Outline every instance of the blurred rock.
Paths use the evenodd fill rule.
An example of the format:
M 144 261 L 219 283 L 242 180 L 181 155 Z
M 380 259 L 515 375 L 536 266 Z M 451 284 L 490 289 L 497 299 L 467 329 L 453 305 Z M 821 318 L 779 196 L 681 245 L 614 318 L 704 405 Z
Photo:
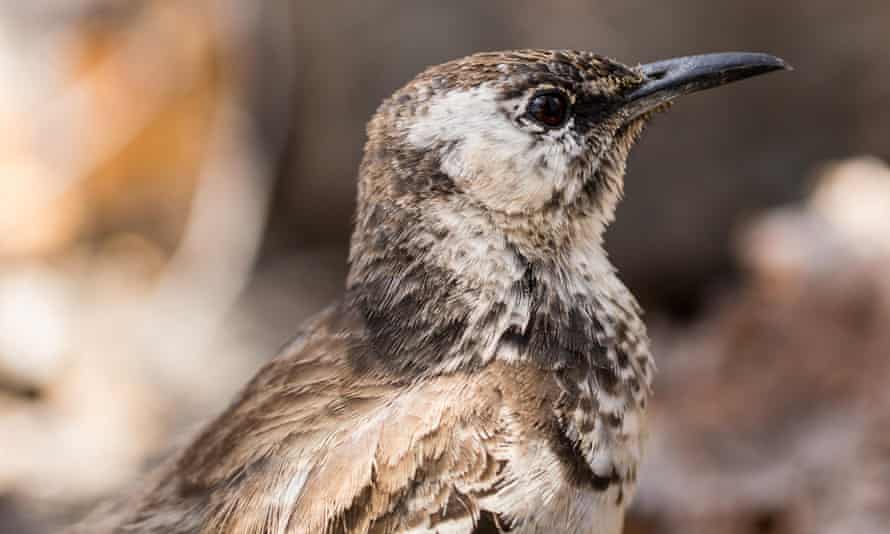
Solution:
M 3 203 L 5 209 L 0 212 L 0 259 L 47 255 L 68 245 L 83 231 L 86 220 L 86 213 L 83 196 L 75 192 L 61 193 L 55 189 L 53 178 L 39 162 L 33 160 L 34 154 L 0 154 L 0 199 L 10 199 Z
M 852 248 L 851 252 L 863 261 L 876 260 L 885 262 L 890 254 L 890 234 L 887 230 L 888 217 L 890 217 L 890 168 L 880 160 L 868 156 L 825 166 L 817 177 L 818 184 L 808 203 L 809 210 L 822 219 Z
M 43 6 L 25 10 L 11 3 L 0 4 L 0 207 L 0 259 L 55 255 L 80 240 L 122 230 L 142 232 L 172 248 L 181 235 L 212 127 L 211 120 L 214 104 L 223 87 L 230 83 L 232 58 L 221 53 L 210 22 L 198 2 L 146 2 L 130 3 L 86 1 L 77 4 L 47 0 Z
M 11 493 L 35 510 L 44 502 L 47 512 L 104 495 L 135 478 L 148 455 L 155 451 L 166 427 L 162 395 L 138 375 L 139 361 L 127 361 L 139 353 L 128 346 L 116 353 L 114 339 L 123 333 L 108 319 L 126 317 L 124 301 L 137 302 L 144 294 L 152 261 L 141 251 L 147 247 L 123 239 L 109 246 L 104 254 L 86 261 L 74 259 L 56 266 L 35 262 L 18 262 L 16 268 L 0 271 L 0 433 L 3 453 L 0 457 L 0 494 Z M 108 295 L 114 295 L 116 302 L 112 304 Z
M 11 272 L 0 272 L 0 389 L 5 388 L 22 391 L 39 391 L 49 384 L 62 370 L 68 350 L 73 341 L 72 328 L 73 295 L 69 282 L 47 268 L 33 267 Z
M 40 534 L 46 531 L 46 526 L 38 523 L 30 517 L 24 515 L 21 505 L 13 499 L 5 498 L 0 495 L 0 534 Z
M 890 206 L 890 171 L 875 160 L 855 160 L 827 167 L 810 199 L 798 207 L 783 208 L 754 221 L 742 234 L 740 249 L 750 275 L 748 282 L 711 305 L 704 319 L 685 330 L 661 330 L 658 339 L 660 371 L 654 417 L 653 441 L 643 473 L 637 517 L 654 525 L 648 532 L 677 533 L 735 532 L 830 533 L 838 532 L 885 533 L 890 522 L 890 453 L 886 423 L 890 418 L 890 358 L 890 256 L 880 243 L 886 243 L 886 206 Z

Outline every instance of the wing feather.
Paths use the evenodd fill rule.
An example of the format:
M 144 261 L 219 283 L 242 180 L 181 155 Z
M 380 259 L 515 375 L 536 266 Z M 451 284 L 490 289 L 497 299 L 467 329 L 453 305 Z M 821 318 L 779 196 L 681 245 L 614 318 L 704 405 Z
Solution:
M 408 384 L 380 375 L 357 371 L 349 365 L 348 350 L 357 340 L 331 329 L 332 318 L 322 318 L 303 339 L 259 373 L 234 405 L 194 443 L 180 460 L 178 474 L 192 486 L 207 491 L 206 532 L 257 534 L 355 534 L 377 532 L 434 532 L 464 525 L 458 532 L 470 532 L 480 517 L 475 495 L 489 492 L 498 481 L 501 463 L 492 455 L 507 429 L 497 427 L 501 400 L 498 391 L 479 377 L 457 376 L 436 378 Z
M 456 375 L 404 382 L 389 375 L 359 369 L 350 363 L 350 351 L 364 343 L 360 327 L 336 307 L 322 314 L 301 336 L 255 376 L 231 406 L 201 432 L 185 450 L 154 473 L 136 495 L 117 504 L 112 512 L 71 532 L 147 534 L 276 534 L 469 533 L 490 524 L 492 515 L 481 508 L 478 500 L 492 494 L 503 476 L 504 459 L 497 456 L 516 429 L 502 422 L 503 401 L 498 384 L 484 373 Z

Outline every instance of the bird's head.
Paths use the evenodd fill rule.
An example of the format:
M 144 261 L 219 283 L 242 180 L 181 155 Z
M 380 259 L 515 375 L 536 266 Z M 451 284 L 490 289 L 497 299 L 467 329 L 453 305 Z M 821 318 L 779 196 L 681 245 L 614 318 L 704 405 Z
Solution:
M 765 54 L 729 53 L 688 57 L 631 67 L 588 52 L 532 50 L 477 54 L 427 69 L 383 103 L 368 127 L 369 138 L 362 170 L 359 222 L 384 204 L 386 213 L 406 211 L 447 231 L 450 225 L 467 225 L 467 217 L 483 218 L 527 254 L 553 254 L 574 238 L 598 241 L 604 228 L 613 218 L 614 208 L 621 195 L 627 154 L 649 117 L 679 96 L 785 67 L 780 59 Z M 379 211 L 370 223 L 378 225 L 383 214 Z
M 347 302 L 362 318 L 371 351 L 354 360 L 365 362 L 381 361 L 396 369 L 453 369 L 494 358 L 505 332 L 522 333 L 521 353 L 556 359 L 554 365 L 569 365 L 577 354 L 596 354 L 601 333 L 589 330 L 609 317 L 620 317 L 628 325 L 637 325 L 633 339 L 645 339 L 636 317 L 636 304 L 616 278 L 601 246 L 602 234 L 621 195 L 627 154 L 649 117 L 678 96 L 784 67 L 782 60 L 763 54 L 732 53 L 689 57 L 630 67 L 588 52 L 529 50 L 479 54 L 430 68 L 384 102 L 368 126 L 368 139 L 360 173 L 357 216 L 350 254 Z

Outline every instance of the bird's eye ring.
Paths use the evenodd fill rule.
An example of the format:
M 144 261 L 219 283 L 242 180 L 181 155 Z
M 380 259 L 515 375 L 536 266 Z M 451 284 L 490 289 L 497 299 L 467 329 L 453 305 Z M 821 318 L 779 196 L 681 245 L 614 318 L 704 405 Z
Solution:
M 567 96 L 559 90 L 546 90 L 535 94 L 529 101 L 526 108 L 526 115 L 538 123 L 548 128 L 556 128 L 562 126 L 567 121 L 569 114 L 569 102 Z

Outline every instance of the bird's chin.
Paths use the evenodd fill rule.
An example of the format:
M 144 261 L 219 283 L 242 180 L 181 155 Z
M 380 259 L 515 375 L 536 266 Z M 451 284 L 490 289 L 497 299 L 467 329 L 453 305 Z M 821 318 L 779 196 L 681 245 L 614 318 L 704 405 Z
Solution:
M 617 150 L 617 156 L 626 158 L 630 150 L 642 133 L 648 123 L 654 115 L 666 110 L 672 105 L 669 101 L 660 105 L 635 115 L 624 121 L 616 131 L 613 137 L 613 141 L 609 148 L 610 152 Z

